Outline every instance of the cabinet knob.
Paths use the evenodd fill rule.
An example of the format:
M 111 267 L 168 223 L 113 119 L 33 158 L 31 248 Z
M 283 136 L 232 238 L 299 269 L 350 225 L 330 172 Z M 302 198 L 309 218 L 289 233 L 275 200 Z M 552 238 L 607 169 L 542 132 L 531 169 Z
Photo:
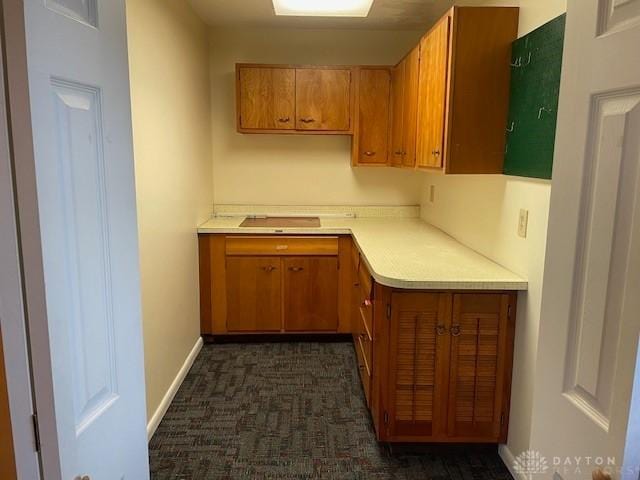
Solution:
M 437 157 L 438 156 L 440 155 L 440 151 L 438 150 L 433 150 L 432 153 L 432 155 Z
M 313 123 L 315 120 L 312 118 L 300 118 L 300 121 L 303 123 Z
M 288 123 L 290 121 L 290 117 L 282 117 L 277 120 L 281 123 Z
M 395 151 L 394 153 L 395 155 L 399 155 L 399 156 L 403 155 L 403 152 L 401 151 Z
M 294 272 L 300 272 L 304 270 L 304 268 L 302 267 L 289 267 L 288 270 Z
M 453 325 L 450 330 L 451 335 L 455 337 L 460 336 L 461 334 L 461 326 L 459 325 Z
M 438 336 L 442 336 L 446 334 L 446 327 L 443 325 L 437 325 L 436 328 L 436 332 Z
M 276 267 L 272 266 L 264 266 L 266 267 L 262 267 L 262 268 L 265 272 L 270 273 L 275 270 L 276 270 Z
M 365 151 L 364 154 L 366 156 L 371 157 L 376 155 L 376 152 L 370 151 Z

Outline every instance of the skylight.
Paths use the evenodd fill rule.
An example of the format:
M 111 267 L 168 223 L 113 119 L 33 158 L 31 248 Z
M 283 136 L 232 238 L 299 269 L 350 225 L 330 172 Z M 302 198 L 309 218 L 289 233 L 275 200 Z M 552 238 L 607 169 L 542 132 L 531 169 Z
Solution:
M 335 17 L 367 17 L 372 6 L 373 0 L 273 0 L 274 8 L 276 15 L 289 16 L 312 16 Z

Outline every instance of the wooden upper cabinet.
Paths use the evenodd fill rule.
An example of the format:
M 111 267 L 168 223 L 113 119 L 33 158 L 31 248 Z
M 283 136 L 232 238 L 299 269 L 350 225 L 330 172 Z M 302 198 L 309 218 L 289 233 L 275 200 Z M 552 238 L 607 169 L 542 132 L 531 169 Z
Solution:
M 405 85 L 403 99 L 404 104 L 403 111 L 403 118 L 402 141 L 403 146 L 402 167 L 413 168 L 416 163 L 416 144 L 418 109 L 419 75 L 420 60 L 421 56 L 419 44 L 410 52 L 405 61 L 404 83 Z
M 351 69 L 342 69 L 320 68 L 318 69 L 296 69 L 296 129 L 301 130 L 332 131 L 349 131 L 351 127 Z
M 353 96 L 352 67 L 291 67 L 284 65 L 268 65 L 236 64 L 237 130 L 242 133 L 300 133 L 323 134 L 353 134 L 352 110 Z
M 509 316 L 510 295 L 504 294 L 460 294 L 454 295 L 451 331 L 451 361 L 450 370 L 448 432 L 449 436 L 490 441 L 506 441 L 507 415 L 508 409 L 513 348 L 514 325 Z
M 449 35 L 450 17 L 446 15 L 421 42 L 421 65 L 419 77 L 418 114 L 420 134 L 417 138 L 417 163 L 418 167 L 442 168 L 442 161 L 444 149 L 445 111 L 449 50 Z
M 388 165 L 390 104 L 391 75 L 389 68 L 363 68 L 358 70 L 358 106 L 356 131 L 353 146 L 353 165 Z
M 393 293 L 391 303 L 392 311 L 389 356 L 389 405 L 389 434 L 396 441 L 408 440 L 412 437 L 436 437 L 446 431 L 446 408 L 447 404 L 446 387 L 448 379 L 449 343 L 448 329 L 450 325 L 451 295 L 438 293 Z
M 517 38 L 518 22 L 518 8 L 506 7 L 454 7 L 422 39 L 422 59 L 420 75 L 418 118 L 417 167 L 442 169 L 449 174 L 502 173 L 504 160 L 505 138 L 510 86 L 510 70 L 511 44 Z
M 404 99 L 405 81 L 405 72 L 406 62 L 404 60 L 392 69 L 391 114 L 390 156 L 392 166 L 402 166 L 403 160 L 403 143 L 404 139 L 403 134 L 404 109 L 405 105 Z
M 295 129 L 295 69 L 282 68 L 240 67 L 238 70 L 239 128 L 243 129 L 274 130 L 288 130 Z
M 227 257 L 226 262 L 226 296 L 227 312 L 226 327 L 229 332 L 259 332 L 280 331 L 282 327 L 281 312 L 281 259 L 277 257 Z
M 419 82 L 420 46 L 416 46 L 392 71 L 392 78 L 391 151 L 390 156 L 392 166 L 411 168 L 415 167 L 416 149 L 418 96 Z
M 304 256 L 306 257 L 288 257 L 283 259 L 284 277 L 284 330 L 290 332 L 336 331 L 338 326 L 338 261 L 337 257 Z

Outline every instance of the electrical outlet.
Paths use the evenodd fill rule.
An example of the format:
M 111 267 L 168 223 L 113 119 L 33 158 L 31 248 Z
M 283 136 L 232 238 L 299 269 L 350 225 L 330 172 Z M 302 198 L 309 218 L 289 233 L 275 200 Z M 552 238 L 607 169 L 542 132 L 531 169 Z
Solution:
M 429 190 L 429 200 L 431 204 L 435 203 L 435 185 L 430 185 Z
M 518 235 L 523 238 L 527 237 L 528 222 L 528 218 L 529 214 L 528 210 L 520 209 L 519 215 L 518 226 Z

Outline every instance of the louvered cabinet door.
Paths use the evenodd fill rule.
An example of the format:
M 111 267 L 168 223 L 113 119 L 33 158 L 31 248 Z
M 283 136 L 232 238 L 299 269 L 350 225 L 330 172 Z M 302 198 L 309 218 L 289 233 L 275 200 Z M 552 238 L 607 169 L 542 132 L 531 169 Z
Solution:
M 465 294 L 454 295 L 452 324 L 450 329 L 451 339 L 451 354 L 449 396 L 448 431 L 449 436 L 477 441 L 497 442 L 506 440 L 506 418 L 509 397 L 513 341 L 513 323 L 509 317 L 509 305 L 512 298 L 509 294 Z
M 451 315 L 451 295 L 434 293 L 392 293 L 392 306 L 389 381 L 389 435 L 396 441 L 412 440 L 416 437 L 427 438 L 436 436 L 446 430 L 446 397 L 447 373 L 447 368 L 449 349 L 449 337 L 448 332 Z

